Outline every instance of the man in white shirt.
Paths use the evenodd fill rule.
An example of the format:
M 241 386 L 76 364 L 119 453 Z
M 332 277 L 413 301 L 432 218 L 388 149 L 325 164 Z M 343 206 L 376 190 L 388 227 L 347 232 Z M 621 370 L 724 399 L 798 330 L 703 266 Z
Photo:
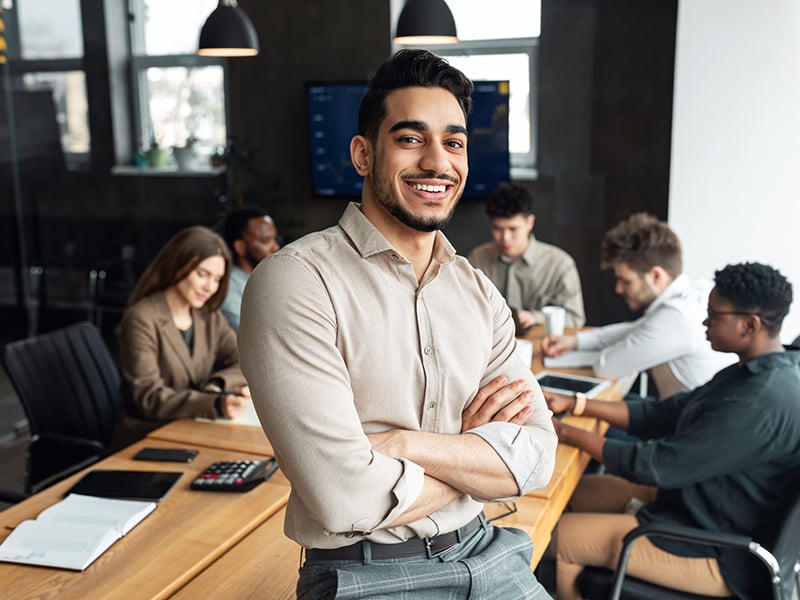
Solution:
M 257 264 L 280 249 L 277 229 L 271 217 L 257 207 L 242 207 L 231 212 L 225 221 L 224 236 L 233 256 L 233 261 L 227 294 L 220 309 L 233 329 L 237 332 L 239 327 L 242 296 L 248 277 Z
M 554 336 L 543 341 L 543 352 L 549 356 L 558 356 L 573 350 L 595 350 L 600 352 L 593 366 L 597 375 L 612 378 L 645 371 L 650 374 L 657 389 L 659 398 L 665 398 L 677 392 L 693 389 L 705 383 L 718 371 L 734 361 L 736 357 L 711 350 L 702 325 L 711 283 L 702 281 L 692 282 L 682 271 L 681 242 L 667 224 L 646 213 L 636 213 L 607 232 L 602 243 L 602 267 L 613 268 L 616 280 L 615 292 L 623 298 L 632 311 L 644 311 L 643 316 L 632 322 L 614 324 L 581 332 L 576 335 Z
M 570 255 L 558 247 L 537 240 L 533 234 L 535 219 L 532 196 L 522 185 L 511 183 L 501 183 L 487 198 L 486 211 L 490 218 L 493 241 L 474 248 L 468 257 L 473 266 L 482 270 L 492 281 L 504 297 L 513 311 L 520 335 L 533 326 L 544 322 L 544 315 L 541 310 L 546 305 L 562 306 L 566 312 L 565 324 L 569 327 L 582 327 L 585 322 L 584 306 L 580 278 L 574 261 Z

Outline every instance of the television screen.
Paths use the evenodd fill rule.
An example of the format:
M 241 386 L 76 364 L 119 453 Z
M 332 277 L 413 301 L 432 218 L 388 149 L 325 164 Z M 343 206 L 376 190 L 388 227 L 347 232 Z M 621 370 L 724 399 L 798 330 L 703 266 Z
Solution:
M 313 193 L 318 196 L 361 197 L 362 180 L 351 164 L 349 148 L 352 137 L 357 134 L 358 107 L 368 85 L 361 82 L 319 82 L 307 84 L 307 108 Z M 473 96 L 473 107 L 468 119 L 468 144 L 469 172 L 463 198 L 484 198 L 496 185 L 509 179 L 508 122 L 509 81 L 476 81 Z

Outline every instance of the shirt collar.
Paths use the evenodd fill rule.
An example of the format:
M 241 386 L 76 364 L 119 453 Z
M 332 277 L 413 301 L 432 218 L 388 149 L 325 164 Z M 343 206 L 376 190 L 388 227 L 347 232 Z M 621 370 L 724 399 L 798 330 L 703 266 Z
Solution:
M 363 258 L 386 252 L 390 252 L 401 255 L 363 214 L 358 203 L 350 202 L 339 221 L 339 225 L 351 240 Z M 433 251 L 433 259 L 442 264 L 447 264 L 455 261 L 456 252 L 454 248 L 441 231 L 437 231 Z
M 778 368 L 797 368 L 800 364 L 800 351 L 793 349 L 790 347 L 786 347 L 786 352 L 776 352 L 767 354 L 754 358 L 742 366 L 754 374 L 763 371 Z
M 535 261 L 536 248 L 535 250 L 536 240 L 535 236 L 531 233 L 528 245 L 522 255 L 516 259 L 509 259 L 502 255 L 499 250 L 497 245 L 495 243 L 495 251 L 496 251 L 498 260 L 506 264 L 512 264 L 519 260 L 523 262 L 527 265 L 532 265 Z

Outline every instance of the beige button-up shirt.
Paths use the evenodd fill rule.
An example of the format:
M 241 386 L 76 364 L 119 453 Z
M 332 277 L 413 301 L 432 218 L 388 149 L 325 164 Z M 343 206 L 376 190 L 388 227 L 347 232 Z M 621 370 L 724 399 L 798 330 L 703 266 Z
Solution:
M 396 543 L 415 535 L 428 536 L 451 531 L 467 523 L 482 509 L 479 501 L 465 495 L 425 518 L 403 527 L 385 528 L 419 495 L 419 465 L 373 451 L 365 434 L 399 428 L 458 435 L 461 428 L 461 414 L 482 386 L 501 373 L 511 379 L 526 378 L 538 393 L 538 386 L 529 368 L 515 354 L 514 326 L 509 309 L 492 284 L 455 251 L 443 235 L 438 232 L 432 262 L 419 284 L 411 264 L 371 225 L 356 204 L 350 204 L 337 226 L 304 237 L 259 264 L 249 279 L 244 293 L 239 341 L 241 360 L 262 425 L 292 486 L 285 524 L 285 533 L 305 547 L 328 548 L 346 546 L 366 537 L 377 543 Z M 546 485 L 552 473 L 557 441 L 544 399 L 536 393 L 533 415 L 525 426 L 494 422 L 471 430 L 485 439 L 505 461 L 523 493 Z
M 582 327 L 585 323 L 584 305 L 580 279 L 576 264 L 570 255 L 558 247 L 542 242 L 531 236 L 528 246 L 522 256 L 513 261 L 508 261 L 501 256 L 496 243 L 490 242 L 476 247 L 469 255 L 470 264 L 482 270 L 501 292 L 511 308 L 522 309 L 533 312 L 540 323 L 545 322 L 541 307 L 548 305 L 562 306 L 566 311 L 565 326 L 570 327 Z

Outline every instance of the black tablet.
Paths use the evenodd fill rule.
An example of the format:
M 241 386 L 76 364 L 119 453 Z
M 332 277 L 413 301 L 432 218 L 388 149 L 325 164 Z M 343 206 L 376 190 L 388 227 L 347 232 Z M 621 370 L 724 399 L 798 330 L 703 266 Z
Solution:
M 603 379 L 553 372 L 543 371 L 537 374 L 537 379 L 541 388 L 544 390 L 562 394 L 573 395 L 576 393 L 581 393 L 585 394 L 587 398 L 593 398 L 607 388 L 608 388 L 611 382 Z
M 64 495 L 71 493 L 119 499 L 157 501 L 161 500 L 181 476 L 183 472 L 161 471 L 98 470 L 91 470 Z

